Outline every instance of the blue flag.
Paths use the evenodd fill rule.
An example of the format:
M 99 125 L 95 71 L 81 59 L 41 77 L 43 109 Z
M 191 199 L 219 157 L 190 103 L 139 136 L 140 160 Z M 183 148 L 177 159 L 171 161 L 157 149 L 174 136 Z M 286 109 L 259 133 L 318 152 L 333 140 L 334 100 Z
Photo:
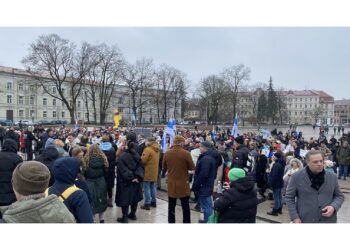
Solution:
M 237 113 L 236 114 L 233 122 L 233 126 L 232 130 L 231 135 L 232 136 L 235 138 L 237 137 L 238 133 L 238 118 Z

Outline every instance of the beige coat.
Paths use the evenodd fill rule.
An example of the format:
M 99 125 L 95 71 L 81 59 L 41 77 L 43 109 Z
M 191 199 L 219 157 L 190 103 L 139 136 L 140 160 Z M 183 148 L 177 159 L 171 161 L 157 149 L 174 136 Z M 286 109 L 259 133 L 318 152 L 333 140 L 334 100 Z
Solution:
M 144 181 L 151 182 L 156 182 L 158 177 L 159 162 L 160 156 L 160 148 L 158 144 L 159 143 L 154 142 L 145 148 L 141 157 L 142 161 L 144 165 L 145 171 L 144 177 Z

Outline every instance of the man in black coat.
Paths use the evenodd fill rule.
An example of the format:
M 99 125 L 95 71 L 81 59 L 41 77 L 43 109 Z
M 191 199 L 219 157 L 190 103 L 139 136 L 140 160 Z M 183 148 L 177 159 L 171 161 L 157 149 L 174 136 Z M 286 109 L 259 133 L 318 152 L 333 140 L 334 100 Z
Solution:
M 3 146 L 3 141 L 6 133 L 6 129 L 0 124 L 0 143 L 1 149 Z
M 233 156 L 233 159 L 236 159 L 236 162 L 239 163 L 239 166 L 236 166 L 243 169 L 247 169 L 247 165 L 248 157 L 250 151 L 249 150 L 244 144 L 244 138 L 241 136 L 239 136 L 234 139 L 234 146 L 236 150 L 236 151 Z
M 13 191 L 11 179 L 12 179 L 12 174 L 17 165 L 23 161 L 21 157 L 17 153 L 18 149 L 18 145 L 14 140 L 10 139 L 5 139 L 2 149 L 0 153 L 0 163 L 1 161 L 0 168 L 0 206 L 6 206 L 11 204 L 17 200 Z
M 258 203 L 256 190 L 254 186 L 254 178 L 251 176 L 246 176 L 245 170 L 238 168 L 232 168 L 229 172 L 228 176 L 230 181 L 230 185 L 226 191 L 224 191 L 223 195 L 216 199 L 214 203 L 214 209 L 219 212 L 219 223 L 255 223 L 256 221 L 257 207 Z
M 203 210 L 204 214 L 204 220 L 198 221 L 201 223 L 207 223 L 209 216 L 213 213 L 212 196 L 213 191 L 214 183 L 217 173 L 217 160 L 212 155 L 210 151 L 212 146 L 209 141 L 205 141 L 201 143 L 200 150 L 201 154 L 198 159 L 195 171 L 194 181 L 192 186 L 192 190 L 198 194 L 199 198 L 200 205 Z
M 5 139 L 10 139 L 14 140 L 17 144 L 18 145 L 17 150 L 19 149 L 20 145 L 19 137 L 21 137 L 15 132 L 14 127 L 10 127 L 10 128 L 6 133 L 4 139 L 7 140 Z

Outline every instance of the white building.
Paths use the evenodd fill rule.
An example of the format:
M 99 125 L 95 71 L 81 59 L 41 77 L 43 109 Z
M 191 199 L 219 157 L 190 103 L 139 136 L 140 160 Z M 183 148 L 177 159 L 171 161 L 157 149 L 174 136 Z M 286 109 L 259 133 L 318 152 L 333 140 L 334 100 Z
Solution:
M 46 93 L 33 77 L 26 71 L 18 69 L 0 66 L 0 119 L 8 119 L 13 121 L 24 120 L 38 121 L 39 120 L 66 120 L 70 121 L 70 114 L 64 103 L 60 100 L 53 97 Z M 111 100 L 111 106 L 107 112 L 106 123 L 112 123 L 115 110 L 118 109 L 122 116 L 124 121 L 128 122 L 132 121 L 131 96 L 126 86 L 118 85 L 115 93 Z M 91 101 L 86 102 L 82 91 L 81 95 L 77 100 L 76 105 L 75 118 L 81 121 L 87 122 L 89 117 L 90 122 L 94 122 L 94 117 L 93 106 Z M 152 93 L 149 93 L 149 100 L 145 102 L 143 106 L 142 119 L 142 123 L 158 123 L 158 117 L 157 110 L 152 100 Z M 174 108 L 170 105 L 167 111 L 167 116 L 171 117 L 174 112 Z M 55 86 L 48 86 L 49 91 L 56 95 L 57 90 Z M 176 109 L 176 114 L 181 115 L 181 105 Z M 64 91 L 64 95 L 69 97 L 67 81 L 67 87 Z M 140 118 L 140 109 L 137 109 L 136 119 Z M 97 123 L 99 120 L 99 107 L 97 104 Z

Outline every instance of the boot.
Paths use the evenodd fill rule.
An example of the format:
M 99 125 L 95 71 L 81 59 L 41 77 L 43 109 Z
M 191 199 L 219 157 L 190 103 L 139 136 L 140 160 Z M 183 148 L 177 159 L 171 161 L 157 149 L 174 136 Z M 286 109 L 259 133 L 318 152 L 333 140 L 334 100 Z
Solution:
M 278 214 L 282 214 L 282 208 L 280 208 L 277 210 Z
M 156 207 L 156 202 L 151 202 L 151 207 Z
M 104 220 L 100 220 L 100 223 L 104 223 Z
M 136 220 L 137 219 L 135 213 L 131 213 L 133 212 L 129 213 L 129 215 L 127 217 L 132 220 Z
M 144 204 L 146 205 L 141 205 L 140 208 L 146 210 L 150 210 L 150 205 L 148 204 Z
M 123 215 L 123 217 L 117 218 L 117 222 L 122 223 L 128 223 L 128 217 Z
M 276 216 L 278 216 L 278 210 L 272 209 L 272 211 L 266 213 L 269 215 Z
M 113 207 L 112 198 L 109 198 L 107 201 L 107 206 L 109 207 Z

